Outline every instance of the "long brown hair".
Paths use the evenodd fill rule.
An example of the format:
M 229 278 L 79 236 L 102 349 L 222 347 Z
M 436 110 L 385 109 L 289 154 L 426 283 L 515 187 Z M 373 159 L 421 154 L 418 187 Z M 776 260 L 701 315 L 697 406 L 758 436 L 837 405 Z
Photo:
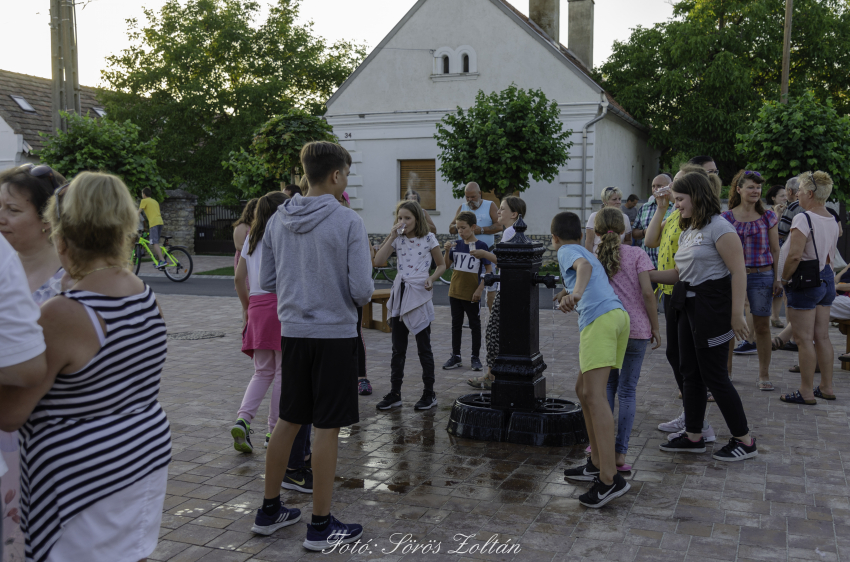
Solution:
M 414 217 L 416 221 L 414 232 L 414 237 L 424 237 L 428 235 L 430 231 L 428 225 L 423 209 L 417 201 L 403 200 L 397 204 L 394 215 L 397 221 L 399 210 L 404 209 L 408 210 Z
M 625 223 L 622 210 L 611 207 L 606 207 L 597 212 L 594 223 L 595 233 L 602 239 L 597 249 L 597 256 L 610 279 L 620 271 L 620 247 L 621 241 L 620 236 L 625 232 Z
M 252 255 L 258 245 L 262 240 L 268 220 L 273 216 L 277 209 L 283 202 L 289 198 L 286 194 L 280 191 L 274 191 L 268 193 L 259 199 L 256 205 L 256 212 L 251 227 L 249 235 L 249 244 L 248 255 Z
M 691 172 L 675 180 L 672 185 L 672 192 L 690 196 L 693 210 L 690 218 L 679 217 L 679 226 L 682 231 L 692 228 L 698 230 L 706 226 L 714 215 L 721 215 L 721 205 L 719 199 L 713 190 L 710 181 L 705 173 Z
M 740 170 L 734 177 L 730 185 L 728 207 L 731 210 L 740 205 L 742 200 L 741 196 L 737 189 L 743 186 L 744 180 L 750 180 L 761 187 L 765 180 L 758 172 L 744 170 Z M 765 211 L 761 198 L 755 205 L 755 210 L 760 215 L 764 215 Z
M 250 227 L 254 219 L 256 209 L 258 201 L 258 198 L 253 198 L 248 201 L 239 219 L 232 225 L 234 228 L 242 224 L 246 224 Z

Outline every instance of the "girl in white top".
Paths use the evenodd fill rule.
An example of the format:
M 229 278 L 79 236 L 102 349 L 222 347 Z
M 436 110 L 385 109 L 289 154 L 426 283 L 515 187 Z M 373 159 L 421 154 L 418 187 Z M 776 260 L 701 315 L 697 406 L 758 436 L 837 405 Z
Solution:
M 245 237 L 234 278 L 235 287 L 242 305 L 243 327 L 243 340 L 242 351 L 253 358 L 255 372 L 247 388 L 234 425 L 231 430 L 235 450 L 245 453 L 252 453 L 253 447 L 250 438 L 251 423 L 269 387 L 274 384 L 269 409 L 266 445 L 277 421 L 281 386 L 281 326 L 277 311 L 277 296 L 260 288 L 259 274 L 263 248 L 262 240 L 267 222 L 288 197 L 284 193 L 277 191 L 264 195 L 257 203 L 250 231 Z
M 585 248 L 595 254 L 601 241 L 600 237 L 595 232 L 595 220 L 597 213 L 595 212 L 589 216 L 586 226 Z M 602 191 L 601 198 L 603 203 L 603 207 L 611 207 L 621 209 L 622 197 L 622 193 L 620 189 L 616 187 L 607 187 Z M 632 225 L 628 216 L 624 213 L 625 230 L 621 237 L 621 242 L 627 245 L 631 245 L 632 240 L 631 235 Z
M 485 339 L 487 354 L 488 371 L 486 376 L 470 378 L 467 383 L 476 388 L 490 389 L 494 377 L 491 370 L 499 351 L 499 327 L 501 291 L 498 291 L 487 323 Z M 514 224 L 518 219 L 520 215 L 525 216 L 526 212 L 526 203 L 519 197 L 510 196 L 503 199 L 497 213 L 497 222 L 505 228 L 500 243 L 508 242 L 515 236 Z M 486 259 L 497 265 L 497 259 L 494 253 L 482 250 L 471 250 L 469 254 L 478 259 Z
M 817 399 L 836 400 L 832 382 L 833 374 L 834 350 L 829 338 L 830 307 L 836 295 L 832 265 L 835 259 L 839 227 L 830 213 L 826 210 L 825 203 L 831 193 L 833 186 L 832 178 L 825 172 L 817 171 L 804 173 L 799 176 L 798 202 L 805 211 L 794 217 L 789 235 L 780 252 L 780 269 L 782 283 L 786 286 L 788 318 L 799 350 L 801 381 L 798 391 L 779 397 L 782 401 L 797 404 L 815 405 Z M 821 283 L 818 287 L 803 289 L 791 289 L 788 284 L 801 261 L 818 259 Z M 816 364 L 821 367 L 821 384 L 813 389 Z

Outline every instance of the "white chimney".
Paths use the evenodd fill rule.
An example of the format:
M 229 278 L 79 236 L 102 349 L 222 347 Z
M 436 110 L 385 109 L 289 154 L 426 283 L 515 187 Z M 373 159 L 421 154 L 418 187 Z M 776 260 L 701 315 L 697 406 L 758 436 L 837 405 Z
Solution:
M 559 43 L 560 13 L 560 0 L 530 0 L 529 5 L 529 18 L 537 24 L 555 43 Z
M 593 67 L 594 14 L 595 0 L 569 0 L 568 11 L 568 48 L 589 68 Z

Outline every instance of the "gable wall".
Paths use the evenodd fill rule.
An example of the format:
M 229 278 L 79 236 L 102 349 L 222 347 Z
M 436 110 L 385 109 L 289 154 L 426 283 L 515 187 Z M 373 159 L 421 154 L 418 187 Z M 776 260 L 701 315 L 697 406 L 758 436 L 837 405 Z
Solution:
M 604 119 L 595 125 L 597 142 L 596 155 L 596 180 L 593 198 L 600 199 L 601 190 L 608 186 L 618 186 L 623 193 L 623 199 L 634 193 L 644 200 L 651 195 L 651 183 L 657 173 L 659 153 L 651 148 L 647 142 L 646 134 L 623 121 L 617 116 L 609 114 Z

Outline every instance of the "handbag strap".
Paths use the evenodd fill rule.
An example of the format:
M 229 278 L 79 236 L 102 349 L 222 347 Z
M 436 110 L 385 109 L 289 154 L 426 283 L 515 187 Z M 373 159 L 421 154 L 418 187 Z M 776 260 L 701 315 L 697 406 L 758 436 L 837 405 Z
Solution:
M 814 234 L 812 221 L 810 219 L 808 211 L 807 210 L 804 214 L 810 228 L 811 239 L 812 239 L 814 249 L 816 254 L 816 258 L 819 263 L 819 257 L 815 239 Z

